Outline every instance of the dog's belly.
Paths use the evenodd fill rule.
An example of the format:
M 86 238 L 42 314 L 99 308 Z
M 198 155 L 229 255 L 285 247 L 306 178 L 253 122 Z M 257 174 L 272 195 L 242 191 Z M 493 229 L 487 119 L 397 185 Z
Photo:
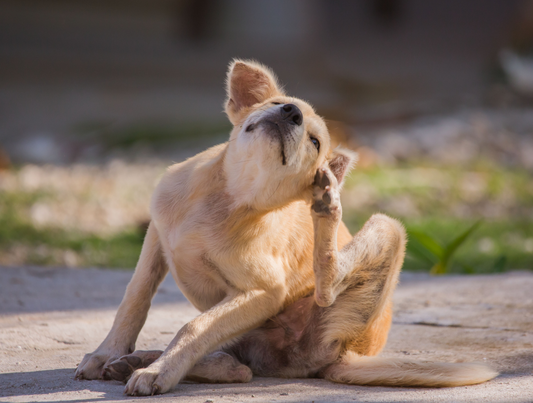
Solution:
M 262 325 L 240 337 L 238 341 L 225 348 L 225 351 L 231 354 L 244 364 L 250 367 L 255 375 L 281 377 L 316 377 L 319 372 L 337 359 L 341 351 L 341 342 L 336 342 L 326 346 L 321 340 L 322 332 L 321 320 L 324 310 L 315 303 L 313 296 L 307 296 L 290 305 L 274 317 L 268 320 Z

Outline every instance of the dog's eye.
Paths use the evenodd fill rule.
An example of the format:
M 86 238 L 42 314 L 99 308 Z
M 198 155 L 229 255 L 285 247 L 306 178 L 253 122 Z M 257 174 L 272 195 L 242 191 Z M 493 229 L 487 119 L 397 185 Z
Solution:
M 312 143 L 313 143 L 317 150 L 318 152 L 320 148 L 320 142 L 316 138 L 311 136 L 310 139 Z
M 276 102 L 272 102 L 272 104 L 276 105 L 280 105 L 282 103 Z
M 254 129 L 254 125 L 252 124 L 251 124 L 247 126 L 245 130 L 247 132 L 249 132 L 253 130 Z

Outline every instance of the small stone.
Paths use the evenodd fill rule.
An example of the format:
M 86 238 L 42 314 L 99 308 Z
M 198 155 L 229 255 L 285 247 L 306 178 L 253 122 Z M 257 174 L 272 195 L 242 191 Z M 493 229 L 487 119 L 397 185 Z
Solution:
M 289 394 L 285 392 L 280 394 L 282 396 L 288 396 Z

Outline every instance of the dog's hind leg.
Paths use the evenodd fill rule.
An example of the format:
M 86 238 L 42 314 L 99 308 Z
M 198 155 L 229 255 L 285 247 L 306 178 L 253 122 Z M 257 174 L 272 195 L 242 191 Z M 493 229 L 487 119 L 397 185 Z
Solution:
M 150 223 L 143 245 L 138 264 L 118 310 L 111 330 L 106 338 L 94 352 L 85 356 L 79 365 L 75 375 L 76 379 L 100 379 L 104 377 L 105 373 L 103 369 L 106 363 L 110 363 L 125 355 L 132 353 L 135 349 L 135 345 L 138 335 L 144 324 L 151 304 L 151 300 L 168 271 L 168 268 L 164 259 L 156 229 L 153 223 Z
M 485 365 L 465 363 L 437 363 L 419 362 L 407 359 L 390 359 L 375 357 L 385 345 L 391 321 L 392 296 L 403 261 L 406 241 L 405 231 L 399 222 L 382 214 L 373 215 L 358 233 L 338 253 L 335 248 L 338 224 L 340 220 L 340 206 L 335 178 L 330 171 L 321 169 L 316 177 L 314 210 L 315 242 L 314 269 L 317 282 L 316 300 L 322 307 L 321 321 L 317 328 L 321 329 L 321 341 L 326 345 L 340 342 L 345 348 L 338 360 L 320 371 L 320 376 L 332 381 L 362 385 L 440 387 L 476 384 L 493 378 L 497 373 Z
M 251 381 L 253 375 L 251 369 L 247 366 L 241 363 L 233 356 L 222 351 L 216 351 L 206 356 L 197 362 L 191 370 L 187 374 L 185 379 L 204 383 L 245 383 Z
M 319 375 L 331 381 L 361 385 L 437 387 L 461 386 L 480 383 L 493 378 L 498 374 L 486 365 L 470 363 L 440 363 L 420 362 L 404 358 L 393 359 L 374 357 L 385 345 L 391 321 L 392 296 L 403 260 L 405 241 L 405 234 L 400 224 L 389 217 L 379 214 L 371 217 L 364 226 L 340 252 L 338 258 L 343 266 L 351 262 L 353 269 L 346 274 L 333 291 L 333 295 L 340 292 L 331 306 L 323 308 L 320 325 L 322 342 L 326 345 L 340 341 L 344 346 L 344 351 L 338 361 L 322 369 Z
M 234 357 L 222 351 L 216 351 L 199 360 L 187 374 L 185 380 L 207 383 L 242 383 L 249 382 L 252 378 L 252 371 L 246 366 L 242 364 Z M 145 368 L 160 357 L 163 351 L 159 350 L 147 351 L 140 350 L 122 357 L 106 365 L 104 369 L 107 378 L 121 381 L 126 383 L 134 371 L 141 368 Z

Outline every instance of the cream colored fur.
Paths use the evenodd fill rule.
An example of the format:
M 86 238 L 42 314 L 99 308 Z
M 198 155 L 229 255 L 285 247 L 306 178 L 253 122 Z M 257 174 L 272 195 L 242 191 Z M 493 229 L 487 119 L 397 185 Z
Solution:
M 463 364 L 437 363 L 425 362 L 406 359 L 359 356 L 352 352 L 348 352 L 339 364 L 333 365 L 325 372 L 325 378 L 334 382 L 354 384 L 359 385 L 390 386 L 442 387 L 461 386 L 482 383 L 495 377 L 498 373 L 482 364 L 467 363 Z
M 406 238 L 404 229 L 397 221 L 383 215 L 374 215 L 353 239 L 343 223 L 339 194 L 344 177 L 356 159 L 355 153 L 342 149 L 330 150 L 330 139 L 325 123 L 306 102 L 285 95 L 272 72 L 258 63 L 235 60 L 228 72 L 226 112 L 234 127 L 227 142 L 170 167 L 155 191 L 151 207 L 152 218 L 137 267 L 119 309 L 110 333 L 94 353 L 85 355 L 75 375 L 81 379 L 103 378 L 119 357 L 132 353 L 158 285 L 169 270 L 184 294 L 202 313 L 182 328 L 159 358 L 147 367 L 134 370 L 124 390 L 129 395 L 147 395 L 167 392 L 188 374 L 191 378 L 218 381 L 249 381 L 251 371 L 233 358 L 239 355 L 252 357 L 249 365 L 255 372 L 288 376 L 323 376 L 334 381 L 350 383 L 413 386 L 447 386 L 482 382 L 496 375 L 484 366 L 461 364 L 415 364 L 409 361 L 370 359 L 362 356 L 378 354 L 385 344 L 391 321 L 391 299 L 403 261 Z M 247 340 L 249 346 L 261 339 L 284 359 L 283 351 L 307 351 L 282 368 L 260 357 L 269 357 L 271 352 L 238 347 Z M 315 363 L 312 371 L 299 365 L 298 360 Z M 233 356 L 222 353 L 209 354 L 225 345 Z M 307 302 L 313 293 L 316 304 Z

